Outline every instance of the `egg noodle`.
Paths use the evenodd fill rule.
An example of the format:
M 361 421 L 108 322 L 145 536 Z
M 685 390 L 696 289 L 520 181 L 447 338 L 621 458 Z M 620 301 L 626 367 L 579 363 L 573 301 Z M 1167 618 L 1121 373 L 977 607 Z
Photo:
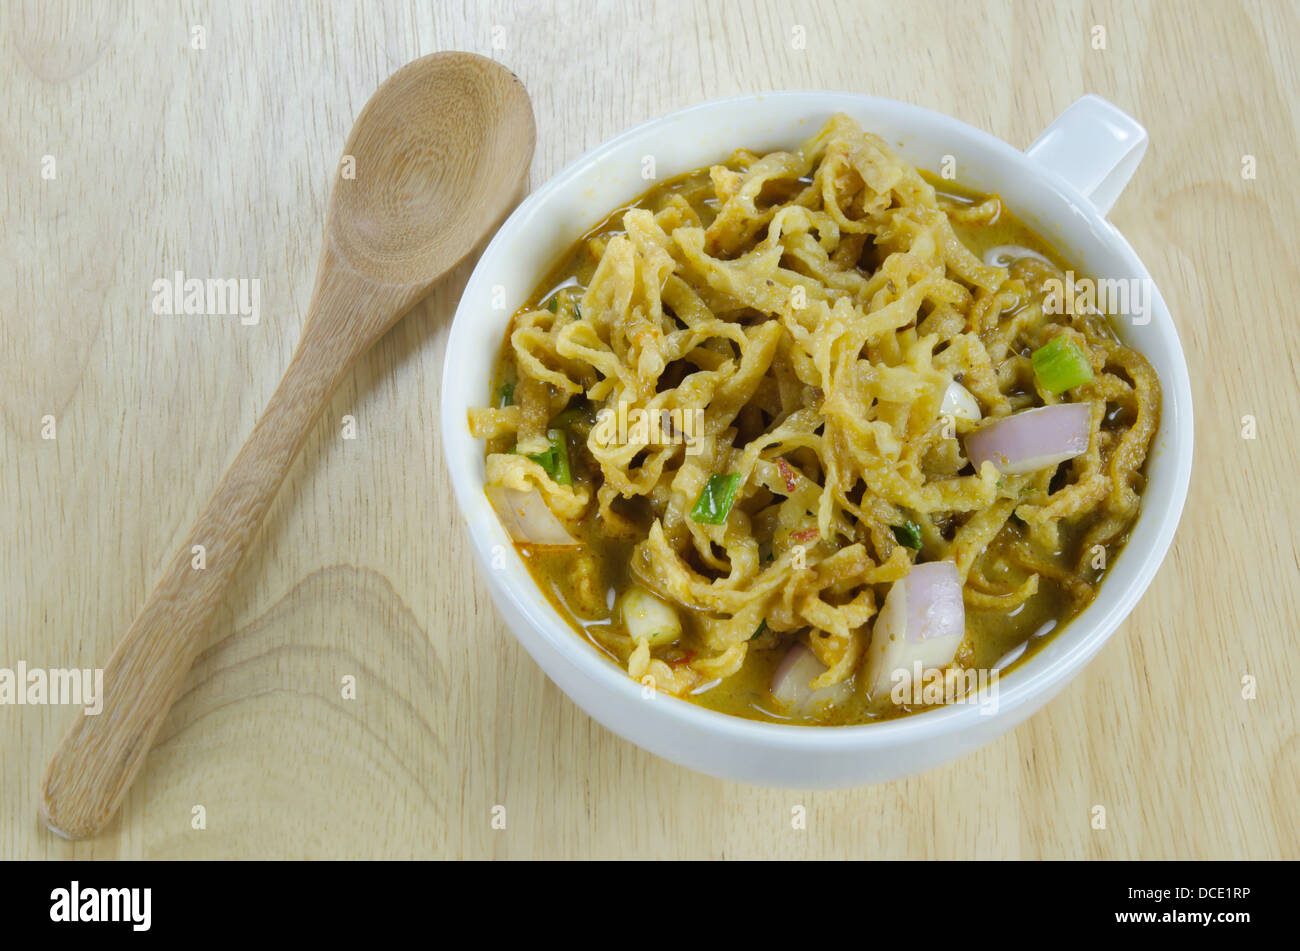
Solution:
M 1108 549 L 1117 550 L 1137 514 L 1146 454 L 1159 419 L 1160 386 L 1148 360 L 1118 340 L 1104 315 L 1081 308 L 1046 314 L 1042 287 L 1063 272 L 1043 255 L 1024 255 L 1001 267 L 976 255 L 954 230 L 996 220 L 1003 208 L 998 196 L 967 203 L 942 194 L 879 138 L 837 114 L 797 150 L 760 155 L 743 150 L 709 171 L 711 221 L 680 195 L 671 195 L 657 211 L 635 206 L 622 215 L 621 230 L 588 241 L 596 264 L 589 283 L 515 315 L 505 356 L 516 376 L 511 405 L 471 411 L 472 431 L 504 448 L 486 456 L 487 483 L 540 493 L 552 513 L 566 525 L 582 521 L 631 544 L 630 577 L 692 619 L 679 641 L 662 647 L 626 637 L 618 652 L 630 675 L 679 696 L 739 672 L 751 650 L 803 641 L 825 667 L 813 689 L 846 681 L 861 663 L 883 594 L 918 561 L 950 560 L 957 566 L 967 611 L 1013 612 L 1050 582 L 1077 612 L 1092 599 Z M 1022 475 L 1003 474 L 989 461 L 976 472 L 964 452 L 962 437 L 988 421 L 1066 400 L 1091 407 L 1087 451 L 1068 462 Z M 570 484 L 561 484 L 535 456 L 546 451 L 551 420 L 579 400 L 591 408 L 699 419 L 690 440 L 653 439 L 633 426 L 612 440 L 609 427 L 590 426 Z M 1092 379 L 1058 396 L 1037 383 L 1029 354 L 1057 336 L 1076 343 L 1093 370 Z M 692 518 L 692 508 L 716 473 L 739 476 L 734 503 L 720 525 Z M 979 402 L 980 422 L 942 412 L 945 390 L 956 380 Z M 913 545 L 902 544 L 895 526 L 919 529 Z

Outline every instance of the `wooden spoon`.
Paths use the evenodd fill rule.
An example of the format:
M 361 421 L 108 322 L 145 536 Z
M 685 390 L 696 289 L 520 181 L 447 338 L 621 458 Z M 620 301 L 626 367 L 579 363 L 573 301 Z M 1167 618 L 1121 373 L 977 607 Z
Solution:
M 445 52 L 427 56 L 402 67 L 378 88 L 355 121 L 333 186 L 317 278 L 301 341 L 269 404 L 147 602 L 104 668 L 104 706 L 99 716 L 79 716 L 53 757 L 42 782 L 40 814 L 50 830 L 72 839 L 93 835 L 112 817 L 141 766 L 200 649 L 202 637 L 305 438 L 348 368 L 441 278 L 467 256 L 499 222 L 520 193 L 533 153 L 535 129 L 529 97 L 517 78 L 493 61 L 469 53 Z M 203 546 L 205 568 L 194 568 L 197 546 Z

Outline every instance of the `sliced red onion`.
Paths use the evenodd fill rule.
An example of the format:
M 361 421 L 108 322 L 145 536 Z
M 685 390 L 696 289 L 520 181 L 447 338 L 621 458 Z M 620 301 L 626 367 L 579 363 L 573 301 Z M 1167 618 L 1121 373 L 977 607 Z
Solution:
M 941 400 L 940 415 L 963 419 L 977 423 L 983 416 L 978 402 L 972 394 L 966 388 L 955 381 L 951 381 L 945 390 Z
M 955 564 L 948 560 L 914 565 L 906 576 L 892 585 L 875 623 L 864 665 L 864 687 L 872 697 L 887 695 L 896 683 L 916 678 L 918 670 L 941 669 L 950 665 L 965 635 L 964 609 L 960 577 Z
M 791 713 L 805 713 L 822 706 L 842 703 L 851 696 L 852 688 L 848 681 L 815 690 L 810 687 L 811 682 L 827 670 L 808 647 L 800 643 L 791 648 L 779 664 L 772 679 L 771 690 L 773 697 Z
M 515 542 L 545 547 L 578 547 L 579 543 L 551 511 L 536 488 L 521 491 L 496 484 L 486 487 L 486 492 L 507 531 Z
M 1063 403 L 1019 412 L 992 422 L 965 436 L 965 449 L 977 472 L 984 461 L 991 461 L 1000 472 L 1006 474 L 1022 474 L 1053 466 L 1086 452 L 1089 440 L 1091 411 L 1089 403 Z

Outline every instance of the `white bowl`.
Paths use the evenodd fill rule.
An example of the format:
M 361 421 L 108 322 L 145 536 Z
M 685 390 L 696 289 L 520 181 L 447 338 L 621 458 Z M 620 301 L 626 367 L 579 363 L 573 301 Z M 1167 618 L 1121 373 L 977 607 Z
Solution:
M 460 302 L 448 342 L 442 389 L 443 452 L 474 551 L 496 603 L 518 640 L 554 682 L 597 721 L 642 748 L 684 766 L 730 780 L 800 788 L 858 785 L 901 778 L 967 754 L 1023 721 L 1065 687 L 1125 619 L 1152 580 L 1175 532 L 1186 494 L 1192 462 L 1192 404 L 1186 364 L 1170 314 L 1141 261 L 1104 216 L 1139 162 L 1147 142 L 1145 130 L 1116 107 L 1092 95 L 1076 102 L 1025 152 L 950 117 L 899 102 L 848 93 L 798 90 L 706 102 L 642 124 L 588 152 L 525 200 L 504 224 L 479 260 Z M 1013 211 L 1055 245 L 1084 276 L 1143 279 L 1153 291 L 1149 323 L 1121 328 L 1122 335 L 1153 362 L 1164 394 L 1160 426 L 1152 447 L 1142 511 L 1121 554 L 1114 561 L 1092 604 L 1000 683 L 997 705 L 954 704 L 885 723 L 840 727 L 777 725 L 728 716 L 643 688 L 569 627 L 537 589 L 484 494 L 484 445 L 467 430 L 467 409 L 489 401 L 489 381 L 509 319 L 566 248 L 614 209 L 653 184 L 641 178 L 644 158 L 652 155 L 658 180 L 720 161 L 740 146 L 761 151 L 795 146 L 840 110 L 881 136 L 919 167 L 938 171 L 955 160 L 957 182 L 1001 194 Z

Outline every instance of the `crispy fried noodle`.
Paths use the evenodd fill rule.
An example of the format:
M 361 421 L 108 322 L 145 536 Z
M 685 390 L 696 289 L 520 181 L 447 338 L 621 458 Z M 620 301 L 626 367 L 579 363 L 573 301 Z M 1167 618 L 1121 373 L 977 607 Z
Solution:
M 1147 452 L 1158 422 L 1161 390 L 1148 360 L 1119 341 L 1105 314 L 1071 305 L 1049 314 L 1044 287 L 1064 274 L 1052 254 L 1024 251 L 1003 266 L 968 237 L 1010 218 L 999 198 L 944 191 L 844 114 L 835 116 L 797 150 L 759 155 L 745 151 L 632 207 L 579 244 L 590 274 L 516 314 L 502 359 L 506 397 L 469 415 L 474 434 L 488 440 L 487 481 L 519 500 L 535 492 L 558 524 L 569 586 L 591 585 L 585 617 L 605 620 L 600 641 L 636 677 L 677 696 L 699 694 L 742 671 L 750 657 L 803 645 L 817 660 L 810 690 L 842 686 L 861 671 L 885 597 L 919 563 L 944 561 L 954 566 L 967 619 L 951 667 L 973 664 L 986 617 L 1003 618 L 1040 601 L 1063 619 L 1083 609 L 1137 515 Z M 972 437 L 1031 409 L 1081 403 L 1078 447 L 1063 461 L 1016 465 L 1005 448 L 975 464 Z M 668 614 L 662 626 L 635 623 L 609 608 L 614 595 L 631 586 Z M 1074 358 L 1073 379 L 1052 381 L 1047 356 Z M 663 420 L 663 426 L 617 425 L 628 418 Z M 547 547 L 525 529 L 515 540 Z

